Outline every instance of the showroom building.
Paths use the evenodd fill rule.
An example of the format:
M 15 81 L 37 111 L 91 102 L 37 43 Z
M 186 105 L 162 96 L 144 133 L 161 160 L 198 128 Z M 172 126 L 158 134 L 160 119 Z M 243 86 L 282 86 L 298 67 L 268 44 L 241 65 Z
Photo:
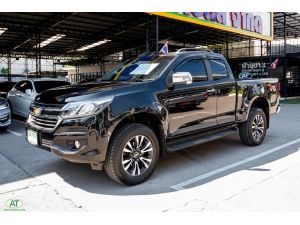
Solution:
M 168 41 L 169 52 L 184 47 L 203 47 L 224 54 L 228 59 L 237 77 L 244 78 L 243 74 L 248 74 L 248 78 L 279 77 L 282 87 L 282 96 L 294 96 L 300 94 L 300 70 L 298 66 L 298 52 L 299 14 L 297 13 L 213 12 L 124 13 L 44 13 L 0 13 L 0 49 L 2 70 L 0 77 L 10 80 L 17 76 L 31 76 L 40 77 L 45 76 L 62 77 L 67 76 L 73 82 L 89 79 L 95 79 L 100 77 L 117 63 L 138 55 L 143 52 L 158 51 Z M 14 67 L 18 66 L 24 66 L 24 72 L 16 75 Z M 276 67 L 272 70 L 271 65 L 276 60 Z M 46 71 L 44 64 L 48 65 Z M 28 64 L 32 65 L 29 69 Z

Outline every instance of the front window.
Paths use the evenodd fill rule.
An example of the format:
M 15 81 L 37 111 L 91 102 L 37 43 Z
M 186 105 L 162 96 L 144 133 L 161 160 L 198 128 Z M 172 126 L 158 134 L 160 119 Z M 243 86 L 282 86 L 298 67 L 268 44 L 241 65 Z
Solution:
M 127 61 L 118 66 L 111 71 L 100 80 L 105 81 L 140 81 L 153 80 L 160 76 L 161 73 L 172 60 L 175 56 L 166 56 L 164 55 L 160 56 L 153 54 L 141 56 L 133 60 Z

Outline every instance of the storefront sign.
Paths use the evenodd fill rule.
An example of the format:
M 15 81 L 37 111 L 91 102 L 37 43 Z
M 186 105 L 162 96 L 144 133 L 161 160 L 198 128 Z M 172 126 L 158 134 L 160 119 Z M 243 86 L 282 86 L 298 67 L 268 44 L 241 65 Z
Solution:
M 268 75 L 268 66 L 270 65 L 264 62 L 244 62 L 240 64 L 241 72 L 239 76 L 240 79 L 248 79 L 260 77 L 267 77 Z
M 273 22 L 272 13 L 264 12 L 202 12 L 161 12 L 157 13 L 150 13 L 157 15 L 197 24 L 232 32 L 252 37 L 271 41 L 273 38 Z

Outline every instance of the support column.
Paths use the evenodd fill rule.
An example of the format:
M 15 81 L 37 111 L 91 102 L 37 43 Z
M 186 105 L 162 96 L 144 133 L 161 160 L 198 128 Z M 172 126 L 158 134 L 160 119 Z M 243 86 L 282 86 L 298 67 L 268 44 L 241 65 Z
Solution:
M 263 62 L 263 43 L 261 42 L 263 42 L 261 38 L 260 43 L 260 65 L 261 79 L 263 76 L 263 70 L 262 66 Z
M 286 66 L 287 68 L 287 60 L 286 56 L 287 51 L 286 40 L 286 15 L 284 15 L 284 61 L 283 68 L 284 82 L 283 80 L 284 84 L 284 96 L 286 99 L 287 95 L 287 79 L 286 74 L 287 70 Z
M 38 36 L 39 41 L 39 45 L 38 50 L 39 48 L 38 54 L 39 52 L 38 56 L 39 58 L 38 62 L 39 60 L 39 77 L 40 79 L 42 75 L 41 72 L 41 55 L 40 40 L 40 33 Z
M 78 82 L 82 80 L 81 79 L 79 71 L 79 66 L 77 63 L 75 69 L 77 70 L 75 71 L 76 77 L 76 81 L 74 82 Z
M 269 66 L 270 64 L 269 69 L 269 77 L 272 77 L 272 69 L 270 67 L 272 63 L 272 48 L 271 41 L 268 41 L 268 46 L 269 52 L 268 50 L 269 54 Z
M 41 78 L 41 57 L 40 42 L 40 34 L 38 33 L 35 34 L 36 50 L 35 54 L 36 60 L 36 76 L 37 78 Z
M 56 69 L 56 63 L 54 58 L 53 61 L 53 74 L 54 78 L 57 78 Z
M 248 45 L 248 56 L 250 59 L 251 55 L 251 39 L 249 36 Z
M 25 62 L 25 68 L 26 78 L 28 78 L 28 74 L 29 70 L 28 67 L 28 59 L 26 55 Z
M 7 60 L 8 72 L 7 77 L 8 75 L 8 81 L 9 81 L 13 80 L 10 78 L 12 78 L 11 71 L 11 57 L 9 52 Z
M 145 42 L 146 40 L 146 52 L 149 52 L 149 23 L 147 20 L 146 25 L 146 35 L 145 40 L 146 38 Z
M 156 45 L 156 52 L 160 51 L 159 50 L 159 18 L 160 17 L 156 16 L 156 27 L 155 25 L 156 33 L 155 43 Z
M 228 60 L 229 56 L 228 43 L 228 32 L 226 32 L 226 42 L 225 46 L 226 50 L 225 49 L 226 53 L 226 57 Z

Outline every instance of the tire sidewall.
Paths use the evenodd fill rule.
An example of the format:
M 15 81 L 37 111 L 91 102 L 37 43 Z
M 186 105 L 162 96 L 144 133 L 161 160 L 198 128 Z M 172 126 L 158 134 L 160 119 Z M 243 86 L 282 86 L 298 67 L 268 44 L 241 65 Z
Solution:
M 250 115 L 250 119 L 248 125 L 248 134 L 251 136 L 249 137 L 252 143 L 254 143 L 254 145 L 258 145 L 262 143 L 265 137 L 266 133 L 267 121 L 266 116 L 263 110 L 259 108 L 254 108 L 251 113 Z M 254 120 L 257 115 L 261 115 L 263 117 L 264 125 L 264 131 L 262 136 L 259 141 L 255 140 L 255 138 L 253 136 L 252 125 L 254 121 Z
M 149 178 L 153 172 L 156 166 L 159 156 L 159 144 L 155 134 L 153 132 L 150 128 L 144 125 L 137 125 L 135 129 L 134 130 L 130 130 L 126 135 L 120 138 L 115 147 L 115 148 L 114 165 L 117 167 L 115 171 L 117 176 L 120 180 L 121 182 L 129 185 L 133 185 L 138 184 L 143 182 Z M 152 143 L 153 149 L 153 156 L 152 161 L 149 167 L 145 172 L 138 176 L 130 176 L 124 169 L 122 165 L 122 162 L 123 150 L 128 141 L 136 135 L 143 135 L 148 138 L 151 143 Z

